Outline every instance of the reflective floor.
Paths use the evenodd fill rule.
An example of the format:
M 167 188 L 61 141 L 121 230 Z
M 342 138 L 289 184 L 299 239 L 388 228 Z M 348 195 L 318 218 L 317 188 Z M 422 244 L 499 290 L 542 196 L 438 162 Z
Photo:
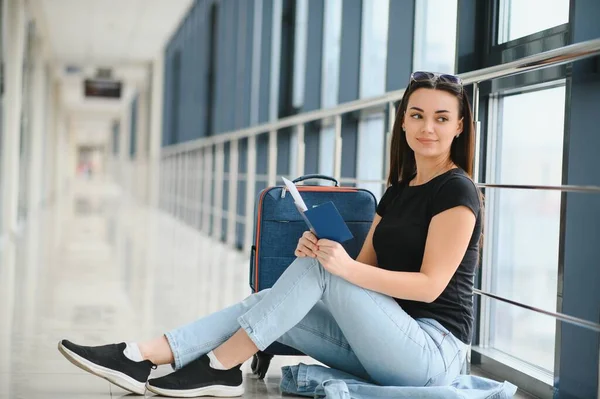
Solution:
M 171 218 L 126 200 L 112 184 L 100 182 L 77 182 L 65 200 L 32 217 L 32 222 L 14 242 L 2 245 L 0 262 L 0 399 L 79 398 L 134 397 L 116 386 L 80 370 L 64 359 L 55 348 L 59 340 L 65 338 L 87 345 L 143 340 L 157 336 L 168 330 L 243 299 L 249 292 L 247 281 L 248 265 L 246 256 L 211 240 Z M 279 389 L 280 365 L 314 362 L 307 358 L 275 357 L 265 381 L 259 381 L 249 373 L 249 361 L 244 366 L 246 390 L 245 398 L 268 398 L 281 397 Z M 151 377 L 171 372 L 170 366 L 161 366 Z

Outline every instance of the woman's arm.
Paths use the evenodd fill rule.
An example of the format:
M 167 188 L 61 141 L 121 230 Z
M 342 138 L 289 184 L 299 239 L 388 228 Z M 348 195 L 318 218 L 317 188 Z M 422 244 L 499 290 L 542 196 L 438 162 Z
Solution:
M 369 231 L 366 237 L 360 252 L 356 260 L 357 262 L 376 267 L 378 266 L 376 254 L 373 245 L 373 236 L 375 229 L 381 220 L 382 218 L 376 213 Z
M 473 233 L 476 220 L 474 213 L 465 206 L 458 206 L 442 212 L 433 217 L 430 224 L 427 237 L 423 261 L 420 272 L 396 272 L 369 266 L 358 259 L 349 263 L 340 276 L 354 284 L 370 290 L 382 293 L 396 298 L 424 302 L 433 302 L 444 290 L 464 257 L 470 240 Z

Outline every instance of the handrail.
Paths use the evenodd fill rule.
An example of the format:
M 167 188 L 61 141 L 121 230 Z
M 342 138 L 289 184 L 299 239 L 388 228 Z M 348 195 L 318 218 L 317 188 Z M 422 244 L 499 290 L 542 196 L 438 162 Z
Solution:
M 475 288 L 473 291 L 476 295 L 484 296 L 510 304 L 519 307 L 550 316 L 558 320 L 570 323 L 600 333 L 600 324 L 595 323 L 587 320 L 559 313 L 549 311 L 538 308 L 505 298 L 501 296 L 486 292 Z
M 553 185 L 527 185 L 505 184 L 481 183 L 476 183 L 477 186 L 481 188 L 491 188 L 514 189 L 536 190 L 553 191 L 569 192 L 588 193 L 600 193 L 600 186 L 587 186 L 565 185 L 551 186 Z
M 405 89 L 400 89 L 375 97 L 348 102 L 335 107 L 307 112 L 280 119 L 277 121 L 219 134 L 169 146 L 163 148 L 163 154 L 167 155 L 183 150 L 190 150 L 197 149 L 202 147 L 258 135 L 264 133 L 318 120 L 326 119 L 360 110 L 379 107 L 401 100 Z M 517 60 L 495 66 L 489 67 L 459 75 L 466 85 L 527 72 L 536 69 L 542 69 L 592 57 L 600 54 L 600 39 L 595 39 L 584 42 L 570 45 L 533 55 Z

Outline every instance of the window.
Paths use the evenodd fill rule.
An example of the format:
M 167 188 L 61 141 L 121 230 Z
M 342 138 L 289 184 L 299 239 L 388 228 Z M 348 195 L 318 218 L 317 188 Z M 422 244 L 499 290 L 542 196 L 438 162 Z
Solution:
M 357 179 L 373 181 L 385 180 L 383 175 L 384 171 L 385 147 L 385 134 L 384 130 L 385 126 L 384 115 L 381 113 L 365 116 L 359 123 L 358 127 L 357 160 Z M 375 182 L 358 183 L 357 187 L 367 189 L 373 193 L 376 198 L 380 199 L 382 195 L 382 184 Z
M 293 91 L 292 106 L 297 109 L 301 109 L 304 104 L 304 98 L 307 50 L 308 26 L 308 15 L 309 9 L 308 4 L 308 0 L 296 0 L 295 21 L 294 44 Z M 291 133 L 290 142 L 289 170 L 291 175 L 298 175 L 297 167 L 298 137 L 295 127 Z
M 489 272 L 488 277 L 484 279 L 484 289 L 519 302 L 552 311 L 556 311 L 561 194 L 557 191 L 510 189 L 489 189 L 486 193 L 486 227 L 483 268 Z M 497 118 L 497 126 L 490 126 L 491 136 L 488 151 L 488 183 L 504 184 L 560 185 L 562 180 L 563 137 L 564 125 L 565 86 L 561 86 L 496 98 L 491 100 L 490 113 Z M 491 300 L 489 307 L 490 320 L 488 341 L 483 344 L 543 369 L 551 374 L 554 370 L 555 320 L 550 317 Z
M 134 159 L 137 152 L 137 138 L 138 118 L 139 94 L 136 94 L 130 105 L 130 138 L 129 155 L 131 159 Z
M 389 11 L 389 0 L 364 0 L 362 11 L 361 39 L 360 98 L 366 98 L 384 94 L 385 88 Z M 383 180 L 385 152 L 384 113 L 378 112 L 370 115 L 363 115 L 358 126 L 357 161 L 357 180 Z M 382 195 L 380 182 L 358 183 L 359 187 L 370 190 L 378 199 Z
M 322 66 L 322 81 L 321 104 L 322 108 L 329 108 L 338 104 L 340 59 L 341 45 L 342 11 L 342 4 L 341 0 L 329 0 L 324 3 L 324 36 Z M 318 167 L 319 173 L 330 175 L 332 176 L 334 171 L 333 156 L 335 145 L 335 129 L 332 120 L 330 125 L 322 127 L 319 140 L 319 150 Z
M 308 31 L 308 0 L 297 0 L 296 5 L 294 52 L 294 65 L 293 70 L 294 74 L 293 81 L 293 106 L 296 108 L 301 108 L 304 102 L 305 77 L 306 69 L 306 51 Z
M 35 26 L 33 22 L 26 20 L 25 36 L 25 44 L 22 63 L 22 93 L 20 123 L 19 159 L 18 196 L 18 222 L 21 223 L 27 220 L 30 213 L 28 200 L 29 194 L 29 186 L 31 147 L 32 129 L 31 131 L 32 112 L 33 86 L 34 61 L 33 54 L 33 40 L 35 32 Z
M 534 33 L 567 23 L 569 20 L 569 0 L 500 0 L 499 15 L 498 45 L 502 43 L 530 35 Z M 535 15 L 534 19 L 531 15 Z
M 172 85 L 170 111 L 171 124 L 170 128 L 168 144 L 176 144 L 180 141 L 179 123 L 181 87 L 181 50 L 176 50 L 171 61 L 172 65 L 171 72 L 172 70 Z
M 335 151 L 335 127 L 332 123 L 331 125 L 322 127 L 319 138 L 319 146 L 318 169 L 319 173 L 330 176 L 334 176 L 334 157 L 333 155 Z
M 207 107 L 205 126 L 205 132 L 207 136 L 212 135 L 214 128 L 214 110 L 217 104 L 217 99 L 215 90 L 215 86 L 218 63 L 218 56 L 217 52 L 218 46 L 218 39 L 219 3 L 214 3 L 210 5 L 209 18 L 209 34 L 207 50 L 208 67 L 208 71 L 206 79 L 206 84 L 207 88 L 206 93 L 206 101 Z
M 114 121 L 112 125 L 112 150 L 114 155 L 118 157 L 119 151 L 119 146 L 120 122 L 118 121 Z
M 280 64 L 281 60 L 281 40 L 282 12 L 282 0 L 274 0 L 273 3 L 271 47 L 271 56 L 270 60 L 271 64 L 270 85 L 270 91 L 269 120 L 274 121 L 278 120 L 279 94 Z
M 2 182 L 3 172 L 2 168 L 3 160 L 3 144 L 4 112 L 4 44 L 4 9 L 3 0 L 0 0 L 0 192 L 3 192 Z M 3 216 L 3 196 L 0 196 L 0 238 L 3 234 L 2 228 L 3 224 L 2 218 Z M 0 245 L 2 244 L 2 240 L 0 240 Z
M 322 63 L 322 108 L 328 108 L 337 105 L 338 101 L 339 83 L 340 54 L 341 50 L 340 46 L 341 40 L 342 16 L 342 4 L 341 0 L 329 0 L 325 2 L 324 21 L 324 39 Z
M 389 10 L 389 0 L 364 0 L 362 11 L 361 39 L 360 92 L 360 97 L 365 98 L 383 94 L 385 90 L 386 64 L 387 54 Z
M 457 30 L 457 13 L 458 7 L 457 0 L 417 0 L 415 4 L 415 26 L 413 60 L 413 70 L 427 70 L 436 72 L 455 73 L 456 34 Z

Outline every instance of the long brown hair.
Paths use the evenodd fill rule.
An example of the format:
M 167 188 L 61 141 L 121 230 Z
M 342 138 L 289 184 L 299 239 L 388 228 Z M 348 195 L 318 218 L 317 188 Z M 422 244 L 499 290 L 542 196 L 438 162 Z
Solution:
M 388 185 L 395 184 L 400 181 L 409 181 L 416 171 L 416 162 L 414 152 L 407 143 L 406 134 L 402 128 L 404 118 L 410 97 L 417 89 L 426 88 L 445 91 L 455 96 L 459 103 L 459 118 L 463 118 L 463 132 L 452 141 L 450 152 L 450 160 L 461 168 L 473 179 L 474 145 L 474 126 L 471 106 L 467 94 L 462 86 L 450 85 L 438 80 L 439 81 L 412 81 L 405 92 L 397 112 L 392 132 L 390 156 L 390 166 L 388 180 Z

